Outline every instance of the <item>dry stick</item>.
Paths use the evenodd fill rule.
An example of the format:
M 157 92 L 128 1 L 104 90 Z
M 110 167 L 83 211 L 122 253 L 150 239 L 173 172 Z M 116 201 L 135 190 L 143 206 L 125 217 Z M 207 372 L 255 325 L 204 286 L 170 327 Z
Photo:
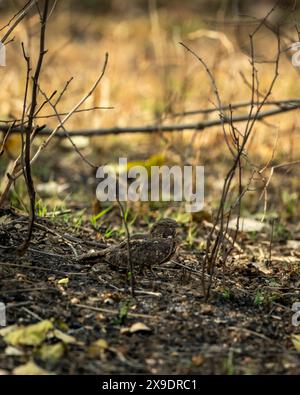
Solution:
M 29 84 L 31 70 L 30 63 L 30 58 L 26 54 L 25 48 L 23 43 L 21 44 L 22 48 L 23 56 L 25 60 L 26 64 L 26 79 L 24 96 L 23 103 L 22 115 L 21 119 L 22 123 L 21 122 L 22 126 L 25 124 L 24 120 L 25 120 L 27 101 L 28 98 Z M 22 168 L 25 169 L 24 150 L 25 145 L 24 138 L 23 134 L 22 133 L 21 140 L 21 160 Z M 24 177 L 26 176 L 24 172 Z
M 173 125 L 154 125 L 130 127 L 119 127 L 95 129 L 70 130 L 69 133 L 72 137 L 79 136 L 84 136 L 88 137 L 99 136 L 116 135 L 128 133 L 132 134 L 137 133 L 173 132 L 180 132 L 186 130 L 193 130 L 202 131 L 205 129 L 225 124 L 246 122 L 249 118 L 249 114 L 244 115 L 236 116 L 231 118 L 225 117 L 202 122 Z M 260 121 L 265 118 L 291 111 L 300 109 L 300 103 L 293 105 L 283 105 L 279 108 L 258 113 L 251 116 L 250 120 Z M 54 136 L 61 138 L 65 138 L 67 137 L 64 132 L 59 132 L 60 126 L 59 124 L 58 127 L 53 130 L 45 127 L 37 134 L 41 136 Z M 22 129 L 19 127 L 13 127 L 10 133 L 22 133 Z M 0 127 L 0 131 L 6 132 L 10 126 L 1 124 Z M 77 111 L 77 109 L 72 111 L 71 115 Z M 258 107 L 261 109 L 261 102 Z M 63 119 L 62 123 L 67 122 Z
M 189 52 L 201 63 L 210 79 L 218 104 L 220 111 L 220 119 L 223 131 L 223 134 L 228 148 L 232 155 L 234 156 L 233 150 L 228 140 L 225 128 L 224 116 L 221 109 L 222 105 L 215 79 L 213 75 L 204 60 L 192 50 L 184 44 L 180 43 L 185 49 Z M 209 235 L 207 242 L 206 253 L 202 268 L 202 283 L 203 293 L 206 294 L 205 273 L 207 264 L 208 262 L 210 267 L 210 248 L 212 236 L 216 227 L 222 208 L 220 204 L 219 212 L 213 227 Z M 217 236 L 217 241 L 214 246 L 213 253 L 216 246 L 218 245 L 220 236 L 223 231 L 223 222 L 221 222 L 221 229 Z M 222 198 L 223 200 L 223 195 Z
M 90 107 L 85 109 L 81 109 L 73 112 L 75 113 L 73 114 L 78 113 L 88 112 L 96 110 L 110 110 L 115 108 L 111 106 L 93 106 L 95 107 Z M 13 128 L 14 129 L 15 129 L 26 124 L 25 123 L 24 121 L 23 124 L 21 119 L 13 119 L 9 120 L 0 120 L 0 124 L 2 123 L 5 124 L 15 124 Z M 47 115 L 35 115 L 35 119 L 47 119 L 57 117 L 56 114 L 51 114 Z M 68 112 L 59 112 L 59 116 L 64 116 L 68 114 Z M 53 92 L 53 94 L 49 97 L 51 98 L 58 92 Z M 2 130 L 0 125 L 0 130 L 5 132 L 5 130 Z M 36 114 L 40 113 L 38 112 L 42 109 L 38 110 Z
M 30 64 L 30 60 L 29 56 L 26 55 L 26 53 L 23 42 L 21 44 L 24 60 L 25 58 L 26 66 L 26 71 L 25 88 L 23 102 L 22 117 L 21 115 L 22 122 L 22 126 L 25 125 L 24 119 L 25 120 L 27 102 L 29 90 L 29 84 L 31 69 Z M 24 136 L 22 132 L 21 139 L 21 161 L 22 169 L 25 169 L 24 149 L 25 147 Z M 10 187 L 10 183 L 8 182 L 4 191 L 3 196 L 5 197 L 8 192 Z M 23 207 L 27 212 L 27 210 L 26 206 L 18 195 L 18 193 L 16 193 L 16 195 L 19 201 Z M 24 176 L 26 184 L 27 185 L 26 173 L 24 171 Z M 12 162 L 10 162 L 8 166 L 8 168 L 10 167 Z M 4 181 L 4 188 L 5 186 L 5 178 Z
M 100 75 L 90 90 L 79 102 L 63 119 L 61 123 L 53 130 L 48 135 L 48 137 L 44 142 L 39 148 L 31 160 L 31 164 L 35 162 L 35 161 L 41 153 L 46 147 L 54 136 L 55 136 L 58 131 L 67 121 L 86 101 L 90 97 L 101 81 L 105 73 L 108 62 L 108 53 L 105 54 L 105 59 L 101 74 Z M 22 171 L 19 171 L 20 155 L 12 165 L 11 168 L 10 174 L 7 175 L 8 179 L 7 184 L 5 190 L 0 197 L 0 208 L 4 204 L 7 198 L 8 193 L 13 182 L 21 175 L 22 175 Z M 65 133 L 63 137 L 66 137 Z
M 9 26 L 11 22 L 15 19 L 14 23 L 12 25 L 1 39 L 2 44 L 7 44 L 7 40 L 8 40 L 10 35 L 17 26 L 25 17 L 31 9 L 35 4 L 37 0 L 32 0 L 27 2 L 23 8 L 16 14 L 13 17 L 9 22 L 7 26 Z M 2 207 L 5 201 L 13 181 L 10 177 L 10 173 L 7 173 L 6 176 L 8 179 L 4 178 L 1 186 L 1 190 L 3 186 L 2 194 L 0 190 L 0 207 Z M 9 165 L 9 169 L 12 169 L 12 173 L 17 169 L 20 164 L 20 155 L 15 162 Z M 28 85 L 29 76 L 27 74 L 26 83 L 25 96 L 27 95 Z M 24 142 L 22 136 L 22 157 L 23 159 L 23 154 Z M 8 130 L 10 134 L 10 127 Z M 26 71 L 29 73 L 29 70 Z M 26 98 L 23 99 L 26 100 Z M 23 129 L 22 132 L 23 134 Z
M 28 193 L 30 201 L 30 217 L 27 237 L 20 249 L 20 253 L 24 254 L 30 242 L 33 230 L 33 227 L 35 219 L 35 190 L 31 170 L 31 138 L 33 131 L 34 121 L 34 117 L 37 105 L 38 87 L 38 83 L 40 75 L 42 68 L 43 60 L 46 53 L 45 48 L 45 41 L 46 25 L 48 12 L 49 0 L 45 0 L 43 12 L 41 19 L 40 44 L 39 58 L 38 59 L 36 68 L 35 73 L 33 77 L 33 83 L 31 99 L 31 104 L 30 111 L 28 117 L 28 124 L 26 128 L 25 141 L 24 163 L 25 167 L 23 166 L 26 183 Z M 29 62 L 29 59 L 26 60 Z
M 55 106 L 58 105 L 58 104 L 64 95 L 68 88 L 70 84 L 73 80 L 75 78 L 71 77 L 66 83 L 63 89 L 59 95 L 55 103 L 54 104 Z
M 76 145 L 70 136 L 64 125 L 62 125 L 62 128 L 70 142 L 76 152 L 83 161 L 91 167 L 91 168 L 96 169 L 99 167 L 97 166 L 91 162 L 82 154 L 80 150 Z M 40 87 L 39 88 L 39 89 L 42 94 L 45 98 L 48 104 L 50 105 L 54 112 L 57 118 L 60 123 L 62 122 L 62 120 L 56 108 L 56 105 L 51 103 L 51 98 L 52 97 L 48 98 L 45 92 L 44 93 Z
M 273 217 L 271 228 L 270 242 L 269 247 L 269 255 L 268 264 L 270 265 L 272 262 L 272 249 L 274 233 L 274 226 L 275 220 Z
M 131 294 L 132 298 L 135 298 L 135 283 L 134 268 L 131 256 L 130 243 L 130 233 L 126 219 L 123 205 L 121 203 L 119 197 L 119 182 L 117 182 L 117 191 L 116 196 L 117 202 L 119 206 L 121 216 L 125 229 L 126 233 L 127 251 L 127 255 L 128 267 L 130 271 L 130 282 Z
M 248 120 L 244 136 L 240 148 L 237 152 L 233 165 L 226 177 L 223 189 L 222 196 L 216 221 L 221 220 L 221 227 L 222 233 L 218 234 L 217 240 L 214 243 L 212 255 L 210 256 L 211 274 L 207 292 L 207 299 L 209 296 L 217 257 L 223 242 L 224 236 L 223 232 L 224 216 L 224 208 L 233 178 L 235 174 L 239 161 L 250 136 L 258 116 L 264 104 L 270 96 L 279 74 L 278 70 L 279 66 L 280 52 L 280 37 L 278 33 L 277 36 L 278 50 L 275 62 L 275 67 L 274 76 L 269 86 L 269 88 L 261 103 L 254 114 L 252 112 L 254 107 L 255 85 L 256 80 L 255 77 L 255 61 L 253 39 L 255 35 L 259 30 L 263 23 L 262 21 L 260 25 L 250 36 L 251 52 L 252 78 L 252 91 L 251 108 L 249 114 L 252 118 L 253 115 L 252 123 Z M 225 231 L 227 233 L 228 225 L 228 219 Z M 272 11 L 264 18 L 269 16 Z
M 170 117 L 179 117 L 190 116 L 202 114 L 208 114 L 213 113 L 219 111 L 219 108 L 210 108 L 208 109 L 202 109 L 186 111 L 179 113 L 181 112 L 170 114 L 169 118 Z M 287 100 L 271 100 L 265 103 L 265 106 L 272 106 L 274 105 L 280 107 L 283 105 L 290 104 L 299 104 L 300 100 L 298 99 L 291 99 Z M 224 111 L 243 108 L 248 107 L 252 104 L 248 102 L 239 102 L 241 103 L 236 103 L 222 106 L 220 110 Z M 254 105 L 257 106 L 261 104 L 261 102 L 255 102 Z
M 241 210 L 241 200 L 243 195 L 242 180 L 242 165 L 241 161 L 242 159 L 240 155 L 237 162 L 238 174 L 238 181 L 239 193 L 237 201 L 238 212 L 237 217 L 236 228 L 233 235 L 230 247 L 227 251 L 223 249 L 223 261 L 225 264 L 234 247 L 237 237 L 239 230 L 239 225 Z M 231 122 L 230 126 L 231 128 L 233 143 L 237 151 L 240 152 L 240 141 L 241 135 L 236 133 L 236 130 L 232 122 Z M 222 234 L 222 242 L 223 244 L 228 231 L 229 223 L 230 219 L 233 208 L 234 210 L 234 205 L 231 205 L 227 218 L 225 229 Z M 224 212 L 222 213 L 223 217 L 224 217 Z
M 38 117 L 38 115 L 40 112 L 48 102 L 48 101 L 45 100 L 36 111 L 34 115 L 34 119 L 37 119 Z M 50 100 L 56 95 L 57 91 L 55 90 L 50 96 L 49 100 Z
M 0 156 L 2 156 L 4 152 L 6 143 L 12 129 L 13 128 L 15 123 L 13 123 L 6 133 L 5 134 L 5 135 L 1 144 L 0 152 Z M 23 137 L 23 134 L 22 135 Z
M 75 304 L 71 305 L 73 306 L 84 309 L 91 310 L 93 311 L 106 313 L 114 315 L 119 314 L 119 311 L 114 309 L 115 310 L 111 309 L 100 308 L 88 305 L 80 304 Z M 133 313 L 128 312 L 127 316 L 130 317 L 137 318 L 154 319 L 158 318 L 157 316 L 149 315 L 145 314 Z
M 225 117 L 221 109 L 222 108 L 222 104 L 218 89 L 216 83 L 215 79 L 212 73 L 207 65 L 204 60 L 191 49 L 181 42 L 180 44 L 189 52 L 201 63 L 210 79 L 212 87 L 213 87 L 213 91 L 217 100 L 217 102 L 219 110 L 219 115 L 221 122 L 223 132 L 225 141 L 226 141 L 228 147 L 232 154 L 233 154 L 233 152 L 230 144 L 227 137 L 227 133 L 226 132 L 224 119 Z
M 208 238 L 205 259 L 203 265 L 203 272 L 202 285 L 207 298 L 209 297 L 216 261 L 220 249 L 223 244 L 224 238 L 224 210 L 231 184 L 237 168 L 240 167 L 240 161 L 245 147 L 255 123 L 258 119 L 260 115 L 260 111 L 270 95 L 273 87 L 278 76 L 278 70 L 280 51 L 280 38 L 278 35 L 278 53 L 276 61 L 275 75 L 271 83 L 268 91 L 263 100 L 257 109 L 257 110 L 253 115 L 255 88 L 255 81 L 257 84 L 257 75 L 255 65 L 253 43 L 253 37 L 261 27 L 259 26 L 250 37 L 252 53 L 252 88 L 251 107 L 247 119 L 245 119 L 247 123 L 242 143 L 237 145 L 237 153 L 235 154 L 232 149 L 227 140 L 226 141 L 228 147 L 234 158 L 234 162 L 225 179 L 221 198 L 217 216 L 214 225 L 221 221 L 219 230 L 211 252 L 210 248 L 212 237 L 215 227 L 212 229 Z M 201 63 L 205 68 L 215 89 L 215 93 L 219 103 L 219 107 L 221 107 L 215 80 L 207 66 L 197 54 L 191 50 L 187 48 Z M 206 290 L 204 273 L 207 263 L 209 264 L 208 268 L 211 275 L 207 290 Z M 225 229 L 225 234 L 227 231 L 231 210 L 230 210 Z M 229 124 L 233 126 L 234 117 L 231 117 Z M 224 123 L 222 123 L 223 129 L 224 131 Z M 226 254 L 226 260 L 229 254 Z M 266 18 L 269 16 L 269 13 Z
M 75 111 L 77 111 L 86 101 L 93 93 L 101 81 L 105 73 L 108 62 L 108 53 L 105 54 L 105 59 L 103 67 L 100 76 L 99 76 L 90 90 L 75 106 L 62 120 L 43 143 L 38 149 L 31 160 L 31 164 L 33 164 L 37 159 L 41 153 L 47 146 L 51 140 L 56 134 L 60 128 L 62 128 L 64 124 L 68 121 Z M 19 178 L 20 172 L 16 174 L 15 178 Z
M 11 18 L 7 24 L 0 28 L 0 32 L 1 32 L 10 26 L 13 21 L 26 9 L 30 2 L 31 4 L 32 0 L 29 0 L 24 6 L 24 7 L 16 12 Z
M 258 174 L 262 179 L 264 183 L 264 187 L 260 197 L 259 200 L 264 196 L 264 209 L 263 216 L 261 220 L 261 222 L 263 222 L 265 218 L 267 212 L 268 196 L 268 191 L 267 189 L 272 177 L 273 173 L 273 169 L 271 167 L 270 177 L 271 178 L 267 179 L 263 176 L 264 171 L 269 167 L 269 165 L 274 158 L 277 145 L 278 141 L 278 129 L 275 143 L 273 148 L 271 157 L 269 159 L 265 165 L 262 169 L 258 171 Z
M 17 15 L 18 15 L 16 19 L 12 25 L 2 38 L 1 40 L 2 44 L 5 44 L 11 34 L 16 27 L 25 17 L 31 9 L 32 9 L 36 2 L 36 0 L 31 0 L 33 1 L 28 2 L 23 8 Z M 13 17 L 11 21 L 14 19 Z

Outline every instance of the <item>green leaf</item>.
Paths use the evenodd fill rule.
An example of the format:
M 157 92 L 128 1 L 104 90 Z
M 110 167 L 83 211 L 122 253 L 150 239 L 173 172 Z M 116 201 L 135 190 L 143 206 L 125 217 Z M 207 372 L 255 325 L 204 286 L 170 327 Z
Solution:
M 99 219 L 112 209 L 112 206 L 110 206 L 104 209 L 99 213 L 98 214 L 93 216 L 93 218 L 96 222 Z

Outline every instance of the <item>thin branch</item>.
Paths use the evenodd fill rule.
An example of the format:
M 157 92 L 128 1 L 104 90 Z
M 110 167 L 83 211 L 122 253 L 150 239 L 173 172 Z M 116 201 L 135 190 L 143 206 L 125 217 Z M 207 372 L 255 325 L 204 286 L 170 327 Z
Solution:
M 91 107 L 84 109 L 80 109 L 76 111 L 74 111 L 74 114 L 79 113 L 89 112 L 97 110 L 111 110 L 115 108 L 111 106 L 94 106 L 96 107 Z M 21 119 L 12 119 L 10 120 L 0 120 L 0 123 L 6 124 L 10 124 L 14 123 L 14 129 L 19 127 L 21 126 L 25 126 L 25 122 L 24 124 Z M 48 115 L 37 115 L 36 114 L 35 119 L 46 119 L 58 117 L 57 116 L 56 114 L 50 114 Z M 68 112 L 63 112 L 61 113 L 57 113 L 61 116 L 64 116 L 68 114 Z M 0 131 L 2 131 L 1 126 L 0 127 Z M 54 95 L 55 92 L 54 91 L 52 95 Z M 41 109 L 36 112 L 38 113 Z
M 180 132 L 186 130 L 191 130 L 202 131 L 208 128 L 225 124 L 247 122 L 249 119 L 249 114 L 241 115 L 230 118 L 225 117 L 222 119 L 216 119 L 195 123 L 172 125 L 154 125 L 130 127 L 119 127 L 95 129 L 86 129 L 69 131 L 70 136 L 84 136 L 88 137 L 97 136 L 116 135 L 128 133 L 144 133 L 167 132 Z M 283 104 L 280 108 L 252 114 L 250 120 L 260 121 L 265 118 L 300 109 L 300 102 L 294 105 Z M 66 138 L 65 132 L 58 131 L 59 126 L 54 130 L 50 129 L 46 127 L 38 133 L 41 136 L 49 136 L 54 135 L 60 138 Z M 14 127 L 11 131 L 11 133 L 23 133 L 20 127 Z M 0 125 L 0 131 L 6 132 L 10 127 L 7 125 Z M 260 102 L 259 107 L 259 112 L 262 106 Z M 61 122 L 65 123 L 66 119 Z M 76 111 L 75 109 L 72 114 Z
M 130 241 L 130 233 L 128 225 L 126 219 L 124 208 L 122 204 L 119 199 L 119 187 L 118 189 L 117 198 L 117 202 L 119 206 L 121 217 L 125 228 L 126 234 L 127 254 L 128 268 L 130 272 L 130 282 L 131 294 L 132 298 L 135 298 L 135 283 L 134 268 L 131 256 Z
M 219 110 L 219 108 L 211 108 L 207 109 L 200 109 L 180 112 L 174 113 L 169 115 L 168 117 L 180 117 L 197 115 L 202 114 L 208 114 L 216 112 L 220 111 Z M 275 106 L 273 105 L 280 107 L 285 104 L 292 105 L 299 104 L 300 100 L 298 99 L 291 99 L 287 100 L 272 100 L 265 103 L 264 106 Z M 221 110 L 223 111 L 227 111 L 231 109 L 233 110 L 248 107 L 252 104 L 247 101 L 248 102 L 241 102 L 222 106 Z M 261 105 L 261 102 L 255 102 L 254 105 L 257 106 Z
M 70 118 L 73 114 L 76 111 L 80 108 L 93 93 L 101 81 L 105 73 L 108 62 L 108 53 L 105 54 L 105 59 L 103 67 L 101 72 L 99 76 L 90 90 L 75 106 L 59 123 L 57 127 L 52 131 L 51 132 L 48 137 L 38 149 L 31 161 L 31 165 L 37 159 L 40 154 L 47 146 L 51 140 L 56 134 Z M 64 134 L 65 136 L 65 131 Z
M 6 43 L 7 45 L 7 42 L 6 42 L 13 31 L 16 27 L 25 17 L 31 9 L 32 9 L 36 2 L 37 1 L 33 0 L 32 1 L 27 3 L 23 9 L 19 14 L 16 19 L 12 25 L 2 38 L 1 41 L 4 45 Z
M 43 12 L 40 23 L 41 23 L 40 38 L 40 47 L 38 60 L 33 78 L 33 82 L 31 98 L 31 105 L 28 117 L 28 124 L 25 131 L 24 159 L 22 164 L 27 188 L 30 201 L 30 217 L 27 237 L 20 249 L 20 253 L 23 254 L 27 249 L 32 235 L 35 218 L 35 190 L 31 170 L 31 144 L 32 140 L 31 137 L 33 133 L 35 112 L 36 112 L 38 92 L 38 83 L 42 68 L 44 57 L 46 53 L 45 48 L 45 44 L 46 24 L 48 12 L 49 0 L 45 0 Z M 29 70 L 30 68 L 29 59 L 25 57 Z M 22 156 L 23 158 L 23 151 Z

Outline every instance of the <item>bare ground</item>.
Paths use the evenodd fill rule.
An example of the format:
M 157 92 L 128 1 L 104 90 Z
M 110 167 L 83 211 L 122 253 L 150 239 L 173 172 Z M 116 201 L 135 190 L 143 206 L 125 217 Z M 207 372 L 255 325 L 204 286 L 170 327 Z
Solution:
M 274 261 L 268 262 L 258 262 L 251 253 L 255 248 L 264 248 L 268 241 L 243 239 L 247 246 L 246 253 L 237 253 L 225 267 L 218 267 L 209 301 L 204 300 L 201 288 L 201 253 L 192 250 L 183 244 L 176 259 L 184 267 L 174 263 L 169 263 L 155 269 L 158 278 L 137 275 L 136 282 L 137 296 L 135 302 L 131 300 L 125 273 L 120 273 L 101 263 L 85 264 L 75 262 L 71 254 L 88 251 L 92 246 L 93 236 L 87 229 L 73 235 L 66 225 L 39 219 L 35 228 L 33 241 L 27 254 L 21 258 L 15 254 L 13 246 L 19 245 L 26 234 L 27 218 L 11 210 L 2 210 L 0 220 L 0 297 L 7 307 L 8 325 L 15 324 L 29 325 L 50 318 L 57 328 L 63 328 L 66 333 L 75 337 L 76 343 L 66 345 L 64 355 L 55 363 L 41 360 L 33 347 L 21 347 L 21 355 L 7 355 L 7 344 L 0 338 L 0 368 L 9 374 L 17 367 L 31 360 L 48 371 L 58 374 L 162 373 L 201 374 L 300 374 L 299 354 L 292 344 L 291 335 L 297 333 L 297 328 L 292 325 L 292 303 L 300 299 L 299 263 L 299 254 L 281 243 L 273 246 Z M 90 344 L 99 339 L 105 340 L 107 346 L 98 356 L 90 352 Z M 149 330 L 123 331 L 136 323 L 144 323 Z M 67 284 L 57 282 L 66 278 L 70 279 Z M 282 259 L 277 259 L 279 253 Z

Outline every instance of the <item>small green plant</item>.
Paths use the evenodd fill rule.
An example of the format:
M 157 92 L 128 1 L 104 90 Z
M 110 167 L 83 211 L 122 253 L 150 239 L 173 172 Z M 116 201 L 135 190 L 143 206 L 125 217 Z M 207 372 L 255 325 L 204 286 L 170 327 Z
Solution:
M 229 375 L 233 375 L 235 374 L 234 359 L 233 355 L 233 351 L 231 348 L 228 353 L 227 359 L 225 360 L 224 364 L 224 368 L 225 374 Z
M 76 215 L 76 216 L 73 217 L 73 225 L 76 232 L 81 228 L 83 222 L 83 218 L 85 211 L 85 209 L 78 211 Z
M 93 215 L 90 219 L 91 224 L 93 228 L 97 231 L 99 230 L 100 226 L 98 223 L 98 220 L 101 218 L 108 212 L 112 209 L 112 206 L 110 206 L 104 209 L 99 213 L 95 215 Z
M 47 206 L 43 203 L 41 199 L 36 202 L 36 212 L 38 216 L 39 217 L 44 218 L 42 217 L 46 217 L 48 211 Z
M 119 312 L 118 311 L 118 316 L 116 319 L 116 324 L 118 325 L 122 325 L 124 324 L 127 317 L 132 303 L 131 300 L 128 299 L 120 303 Z
M 254 304 L 257 305 L 262 305 L 265 301 L 266 298 L 264 293 L 260 290 L 258 290 L 255 295 L 254 300 Z
M 106 238 L 110 238 L 113 234 L 114 233 L 114 229 L 110 228 L 107 228 L 105 231 L 104 237 Z
M 132 272 L 129 271 L 127 274 L 128 281 L 130 282 L 130 281 L 132 277 Z
M 230 300 L 232 296 L 231 291 L 227 288 L 225 288 L 222 293 L 222 298 L 226 300 Z

